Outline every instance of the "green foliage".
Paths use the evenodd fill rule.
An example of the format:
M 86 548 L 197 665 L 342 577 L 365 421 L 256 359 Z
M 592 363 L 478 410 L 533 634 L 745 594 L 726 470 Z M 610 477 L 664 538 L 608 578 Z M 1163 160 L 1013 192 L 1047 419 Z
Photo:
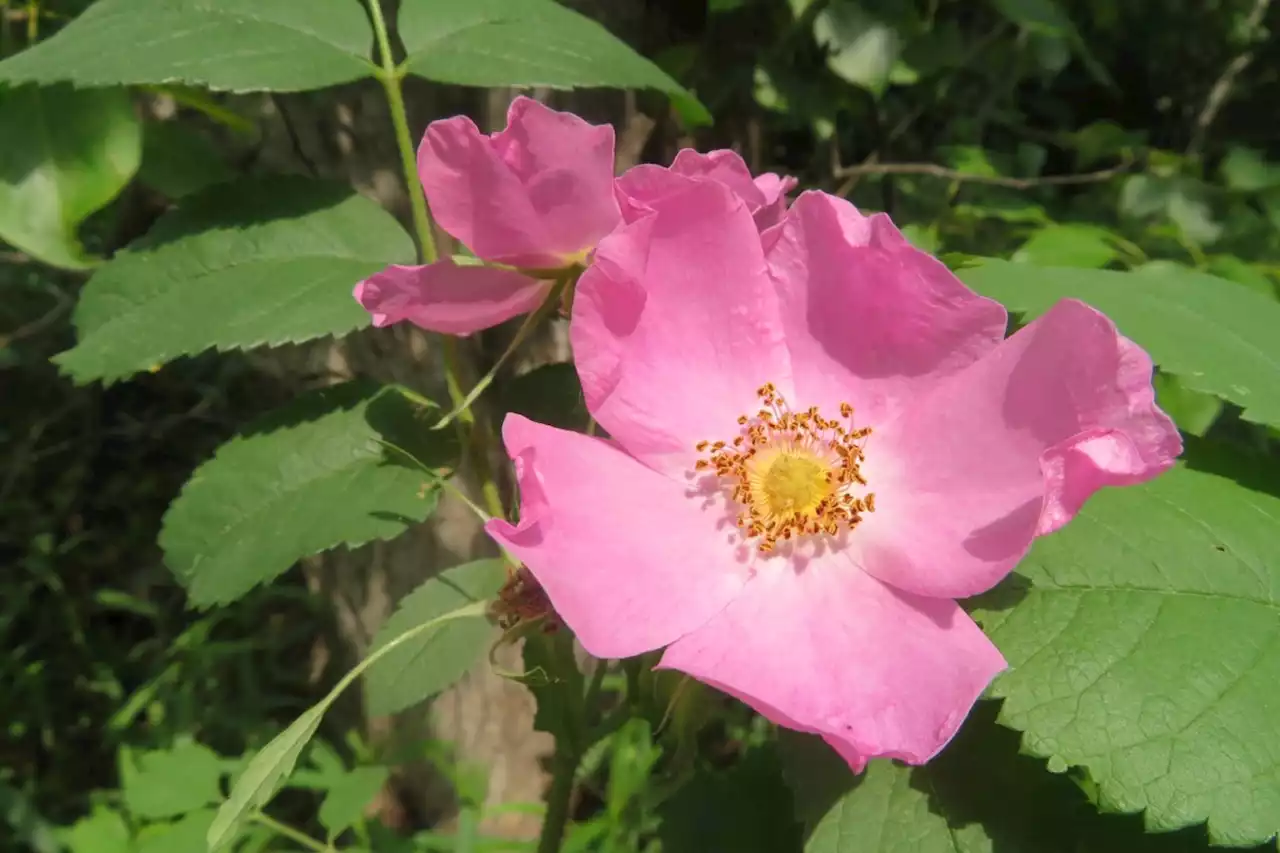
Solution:
M 81 245 L 77 231 L 83 220 L 115 198 L 137 172 L 142 155 L 142 130 L 128 93 L 119 89 L 79 91 L 64 86 L 45 88 L 28 86 L 15 89 L 0 88 L 0 237 L 43 262 L 66 269 L 85 269 L 94 262 Z
M 1215 395 L 1243 407 L 1243 417 L 1258 424 L 1280 425 L 1280 339 L 1274 332 L 1280 325 L 1280 303 L 1209 275 L 1177 267 L 1142 274 L 1060 268 L 1034 268 L 1002 261 L 990 261 L 960 272 L 961 279 L 981 293 L 1004 302 L 1011 310 L 1034 318 L 1062 298 L 1078 298 L 1106 313 L 1124 334 L 1146 349 L 1160 368 L 1177 376 L 1187 389 Z
M 1102 227 L 1079 224 L 1053 224 L 1035 231 L 1029 239 L 1021 245 L 1010 260 L 1041 266 L 1079 267 L 1089 269 L 1103 268 L 1119 256 L 1119 252 L 1115 244 L 1115 236 Z
M 1206 821 L 1214 844 L 1259 844 L 1280 830 L 1280 783 L 1274 760 L 1280 749 L 1280 731 L 1273 725 L 1276 684 L 1280 683 L 1280 571 L 1275 543 L 1280 542 L 1280 499 L 1266 491 L 1277 483 L 1274 468 L 1192 446 L 1183 464 L 1145 486 L 1102 492 L 1065 529 L 1037 542 L 1015 578 L 980 602 L 977 616 L 1010 663 L 1010 670 L 996 681 L 992 694 L 1005 699 L 1000 721 L 1025 733 L 1025 748 L 1060 765 L 1083 765 L 1096 788 L 1098 804 L 1107 811 L 1141 812 L 1152 830 L 1170 830 Z
M 304 3 L 252 0 L 98 0 L 58 34 L 0 63 L 0 80 L 11 84 L 68 82 L 80 87 L 173 83 L 178 82 L 227 91 L 305 91 L 343 83 L 370 75 L 373 68 L 367 58 L 373 38 L 365 14 L 354 0 L 308 0 Z
M 1019 753 L 1019 735 L 994 723 L 999 703 L 981 702 L 943 753 L 922 767 L 910 767 L 885 759 L 870 762 L 863 775 L 855 776 L 819 737 L 782 731 L 780 745 L 785 772 L 794 795 L 796 814 L 806 825 L 805 853 L 1078 853 L 1188 853 L 1207 850 L 1201 831 L 1146 836 L 1137 817 L 1098 814 L 1082 789 L 1081 780 L 1047 772 L 1044 761 Z
M 542 366 L 519 376 L 504 385 L 499 392 L 499 401 L 502 409 L 524 415 L 532 420 L 571 430 L 585 431 L 590 418 L 587 411 L 580 382 L 573 364 L 562 363 Z
M 701 770 L 670 799 L 661 808 L 663 853 L 701 853 L 705 851 L 733 851 L 737 853 L 784 853 L 801 850 L 801 833 L 792 811 L 788 789 L 782 778 L 782 766 L 774 748 L 759 748 L 747 752 L 728 770 Z
M 127 754 L 122 758 L 121 779 L 125 804 L 133 815 L 150 820 L 177 817 L 221 801 L 220 783 L 225 769 L 220 756 L 195 741 L 183 741 L 166 750 L 150 751 L 137 756 L 136 767 Z
M 317 816 L 332 840 L 360 820 L 367 805 L 385 784 L 390 774 L 389 768 L 380 766 L 356 767 L 331 781 Z
M 698 124 L 711 121 L 708 112 L 691 94 L 657 66 L 634 51 L 599 24 L 551 0 L 405 0 L 400 15 L 400 33 L 408 55 L 406 65 L 409 72 L 439 82 L 478 86 L 544 86 L 554 88 L 597 87 L 655 89 L 673 97 L 687 118 Z
M 471 619 L 451 621 L 436 631 L 420 635 L 412 642 L 404 644 L 369 671 L 366 681 L 366 699 L 369 713 L 380 716 L 404 710 L 447 688 L 465 674 L 485 652 L 494 638 L 492 626 L 482 615 Z M 375 636 L 372 645 L 374 651 L 416 626 L 466 604 L 492 598 L 503 584 L 508 570 L 501 559 L 475 561 L 449 569 L 426 581 L 403 599 Z
M 454 465 L 455 447 L 448 432 L 427 430 L 425 411 L 396 390 L 360 381 L 311 393 L 275 413 L 227 444 L 195 473 L 166 516 L 160 539 L 169 566 L 185 586 L 192 603 L 204 607 L 229 602 L 287 570 L 299 558 L 342 545 L 353 546 L 396 536 L 434 511 L 441 471 Z
M 484 602 L 473 602 L 412 627 L 396 638 L 370 653 L 364 660 L 344 676 L 324 698 L 301 715 L 284 731 L 254 755 L 243 771 L 234 781 L 229 796 L 219 809 L 208 831 L 207 839 L 210 853 L 225 849 L 236 840 L 248 821 L 266 805 L 293 771 L 303 750 L 315 735 L 324 716 L 351 683 L 382 659 L 392 654 L 400 647 L 432 631 L 436 631 L 451 621 L 471 618 L 484 612 Z
M 234 174 L 207 136 L 179 121 L 153 122 L 145 124 L 142 160 L 138 178 L 144 184 L 174 200 L 197 193 L 215 184 L 231 180 Z
M 219 809 L 208 829 L 206 837 L 209 853 L 225 849 L 236 839 L 252 815 L 266 805 L 293 771 L 303 751 L 316 733 L 325 712 L 332 702 L 332 695 L 304 712 L 283 732 L 256 753 L 241 773 L 235 779 L 229 796 Z
M 391 262 L 411 261 L 414 251 L 409 237 L 379 206 L 341 186 L 293 177 L 272 177 L 218 185 L 188 200 L 166 217 L 141 241 L 98 270 L 85 287 L 75 311 L 78 346 L 58 356 L 56 361 L 75 381 L 115 380 L 183 355 L 193 355 L 214 347 L 222 350 L 280 344 L 345 333 L 368 324 L 368 314 L 352 299 L 353 284 Z

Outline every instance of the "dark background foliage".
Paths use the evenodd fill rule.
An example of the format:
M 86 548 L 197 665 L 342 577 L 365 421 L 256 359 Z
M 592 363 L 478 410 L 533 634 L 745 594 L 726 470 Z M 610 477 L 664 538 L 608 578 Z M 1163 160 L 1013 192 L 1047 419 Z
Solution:
M 1280 12 L 1265 0 L 621 0 L 594 3 L 576 3 L 697 93 L 716 118 L 715 126 L 689 133 L 658 94 L 551 93 L 553 104 L 618 124 L 623 160 L 667 162 L 680 146 L 735 147 L 755 170 L 780 171 L 893 216 L 917 244 L 937 253 L 1002 255 L 1045 263 L 1130 269 L 1164 261 L 1206 270 L 1274 298 L 1280 275 L 1280 55 Z M 230 756 L 277 730 L 326 689 L 329 669 L 316 659 L 317 639 L 335 634 L 334 609 L 295 573 L 221 610 L 192 612 L 155 546 L 162 514 L 192 470 L 237 429 L 308 380 L 256 355 L 194 357 L 109 387 L 72 385 L 47 359 L 75 342 L 69 318 L 83 275 L 54 270 L 8 248 L 0 256 L 0 610 L 0 837 L 5 849 L 115 851 L 87 840 L 112 835 L 102 811 L 129 799 L 123 768 L 141 750 L 170 750 L 190 737 Z M 82 229 L 89 248 L 109 254 L 139 237 L 170 202 L 174 184 L 275 165 L 305 174 L 343 145 L 343 134 L 310 119 L 360 98 L 359 85 L 313 95 L 184 97 L 142 88 L 133 93 L 150 134 L 140 177 Z M 670 850 L 686 849 L 656 828 L 658 810 L 644 790 L 649 733 L 630 729 L 588 771 L 637 782 L 594 791 L 580 805 L 581 817 L 602 816 L 580 849 L 651 849 L 663 835 Z M 1221 406 L 1160 377 L 1161 399 L 1187 433 L 1213 433 L 1257 446 L 1269 440 Z M 0 2 L 0 53 L 11 54 L 62 26 L 87 2 Z M 491 124 L 495 95 L 425 83 L 414 92 L 415 134 L 433 118 L 464 109 Z M 483 798 L 483 783 L 463 774 L 452 777 L 455 818 Z M 344 763 L 360 763 L 363 734 L 328 733 Z M 350 120 L 358 139 L 385 134 L 385 114 L 356 112 Z M 496 329 L 471 350 L 479 365 L 492 358 L 507 333 Z M 734 802 L 723 781 L 700 776 L 696 785 Z M 717 737 L 751 745 L 750 722 Z M 751 752 L 743 776 L 775 759 Z M 304 815 L 316 798 L 303 789 L 295 808 Z M 91 828 L 76 837 L 54 829 L 78 822 Z M 432 822 L 410 804 L 408 824 Z M 689 820 L 676 805 L 663 808 L 672 821 Z M 385 149 L 365 152 L 375 165 Z

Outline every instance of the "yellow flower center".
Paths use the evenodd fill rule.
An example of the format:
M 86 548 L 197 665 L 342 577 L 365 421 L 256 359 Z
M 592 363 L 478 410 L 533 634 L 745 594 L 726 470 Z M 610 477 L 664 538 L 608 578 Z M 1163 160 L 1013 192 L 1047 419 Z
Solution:
M 752 481 L 753 491 L 758 493 L 772 515 L 781 515 L 812 512 L 833 491 L 826 477 L 826 465 L 806 450 L 775 450 L 756 457 L 748 462 L 748 475 Z
M 736 523 L 748 538 L 758 539 L 760 552 L 772 551 L 779 542 L 805 535 L 835 535 L 858 526 L 864 513 L 875 511 L 874 494 L 854 494 L 867 484 L 860 471 L 866 437 L 872 433 L 870 427 L 854 428 L 852 405 L 841 403 L 840 420 L 825 418 L 816 407 L 795 414 L 770 382 L 758 390 L 763 406 L 755 415 L 738 417 L 741 433 L 730 441 L 700 441 L 695 449 L 706 456 L 695 463 L 696 470 L 714 472 L 730 489 L 731 499 L 741 507 Z

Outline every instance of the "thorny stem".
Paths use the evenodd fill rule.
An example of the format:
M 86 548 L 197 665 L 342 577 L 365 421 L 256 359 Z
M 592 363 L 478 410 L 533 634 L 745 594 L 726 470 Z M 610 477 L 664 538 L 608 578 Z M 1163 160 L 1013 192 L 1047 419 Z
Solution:
M 270 829 L 277 834 L 292 841 L 305 848 L 320 853 L 333 853 L 334 849 L 331 845 L 321 843 L 310 836 L 284 823 L 277 820 L 262 812 L 258 812 L 253 815 L 252 820 Z
M 375 73 L 386 93 L 410 203 L 421 259 L 425 263 L 433 263 L 439 258 L 434 239 L 430 212 L 424 195 L 419 187 L 414 145 L 409 131 L 408 120 L 401 85 L 403 73 L 395 64 L 380 0 L 369 0 L 368 5 L 377 43 L 379 64 Z M 468 453 L 488 510 L 495 517 L 505 517 L 505 511 L 474 414 L 469 408 L 459 414 L 456 425 L 460 440 Z M 458 408 L 465 398 L 458 377 L 457 341 L 453 337 L 445 335 L 441 337 L 442 358 L 447 388 L 453 408 Z

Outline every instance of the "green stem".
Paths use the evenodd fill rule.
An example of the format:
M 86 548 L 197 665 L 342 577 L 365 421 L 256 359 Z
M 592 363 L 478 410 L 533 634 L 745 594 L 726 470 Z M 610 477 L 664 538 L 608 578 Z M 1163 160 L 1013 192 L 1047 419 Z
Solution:
M 527 316 L 511 340 L 506 349 L 489 370 L 462 399 L 454 409 L 431 428 L 441 430 L 456 418 L 464 417 L 472 405 L 494 380 L 498 372 L 541 321 L 555 311 L 562 285 L 557 283 L 552 289 L 542 304 Z
M 375 70 L 375 75 L 383 85 L 388 101 L 407 191 L 410 199 L 413 221 L 421 258 L 424 263 L 435 263 L 438 257 L 428 205 L 419 183 L 414 145 L 410 133 L 401 84 L 403 73 L 395 64 L 380 0 L 368 0 L 378 51 L 379 66 Z M 478 440 L 482 434 L 478 428 L 474 414 L 468 410 L 457 420 L 459 437 L 470 458 L 474 472 L 480 483 L 486 507 L 494 517 L 505 517 L 505 512 L 486 450 Z M 441 338 L 444 371 L 452 408 L 458 408 L 465 399 L 458 377 L 457 339 L 444 334 Z
M 468 454 L 475 474 L 480 483 L 485 506 L 494 518 L 504 518 L 506 514 L 486 449 L 479 441 L 469 440 L 483 435 L 478 425 L 475 412 L 464 405 L 465 396 L 458 378 L 459 371 L 457 347 L 457 338 L 443 334 L 441 341 L 445 377 L 451 402 L 454 409 L 461 409 L 455 423 L 464 448 Z
M 254 813 L 252 820 L 270 829 L 277 834 L 317 853 L 333 853 L 334 849 L 331 845 L 321 843 L 310 836 L 284 823 L 277 820 L 262 812 Z
M 426 200 L 419 184 L 414 146 L 409 130 L 407 114 L 401 86 L 402 72 L 397 68 L 392 55 L 388 33 L 381 6 L 381 0 L 369 0 L 369 7 L 378 48 L 379 66 L 376 75 L 382 84 L 386 93 L 411 205 L 414 224 L 422 258 L 425 263 L 434 263 L 438 256 L 434 240 L 430 215 Z
M 556 751 L 553 760 L 553 776 L 547 799 L 547 807 L 537 848 L 537 853 L 559 853 L 569 818 L 570 804 L 579 757 L 573 753 L 566 737 L 557 737 Z
M 604 659 L 598 659 L 585 695 L 584 702 L 587 717 L 594 721 L 596 717 L 596 708 L 608 668 L 608 661 Z

